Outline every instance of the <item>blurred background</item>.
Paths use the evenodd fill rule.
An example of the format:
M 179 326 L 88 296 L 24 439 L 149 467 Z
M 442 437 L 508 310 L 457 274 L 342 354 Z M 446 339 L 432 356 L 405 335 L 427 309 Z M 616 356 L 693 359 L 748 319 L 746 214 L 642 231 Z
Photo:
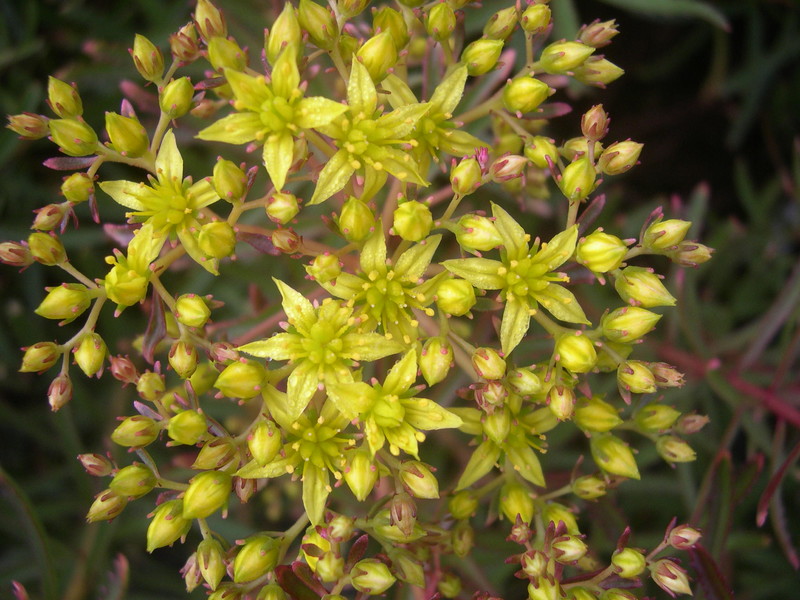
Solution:
M 644 451 L 638 459 L 647 472 L 643 480 L 588 508 L 590 535 L 613 549 L 614 535 L 628 522 L 639 545 L 655 545 L 672 516 L 704 529 L 704 550 L 691 565 L 697 598 L 749 600 L 796 597 L 800 519 L 800 369 L 800 192 L 800 9 L 793 0 L 551 0 L 560 37 L 573 37 L 581 23 L 616 18 L 621 33 L 607 49 L 607 57 L 627 72 L 606 90 L 570 89 L 575 114 L 601 102 L 612 117 L 611 136 L 645 143 L 640 166 L 606 186 L 608 226 L 634 237 L 648 213 L 661 204 L 668 216 L 693 220 L 692 236 L 717 249 L 711 264 L 668 275 L 680 302 L 649 342 L 650 357 L 672 363 L 687 374 L 687 386 L 669 394 L 665 401 L 712 418 L 704 433 L 691 439 L 699 460 L 672 470 Z M 159 551 L 152 557 L 143 552 L 149 502 L 134 503 L 115 522 L 86 525 L 83 516 L 102 483 L 87 476 L 75 458 L 79 453 L 107 451 L 106 439 L 131 395 L 108 376 L 98 381 L 75 377 L 75 401 L 53 414 L 45 401 L 49 377 L 18 373 L 22 346 L 72 335 L 70 325 L 62 329 L 32 314 L 46 286 L 60 283 L 59 274 L 34 264 L 22 276 L 6 265 L 0 268 L 0 557 L 0 598 L 10 597 L 12 580 L 23 582 L 33 597 L 47 600 L 176 598 L 185 597 L 178 571 L 189 551 Z M 168 35 L 189 20 L 193 5 L 185 1 L 0 0 L 0 113 L 47 112 L 44 101 L 48 74 L 79 84 L 87 121 L 100 128 L 105 110 L 119 110 L 121 78 L 139 81 L 127 51 L 138 31 L 166 50 Z M 56 153 L 49 141 L 21 142 L 9 129 L 0 131 L 0 241 L 26 239 L 34 209 L 59 199 L 60 174 L 40 164 Z M 280 1 L 218 0 L 239 43 L 257 49 Z M 86 224 L 63 237 L 71 259 L 88 273 L 99 274 L 109 247 L 100 228 Z M 141 316 L 131 309 L 115 320 L 107 310 L 100 324 L 112 353 L 127 353 L 131 328 L 141 328 Z M 490 14 L 508 3 L 485 0 L 483 8 L 468 9 L 467 35 L 477 35 Z M 187 156 L 187 172 L 209 173 L 215 154 L 192 149 Z M 231 315 L 246 301 L 247 272 L 238 273 L 245 283 L 223 295 Z M 554 122 L 553 138 L 577 136 L 576 114 Z M 500 563 L 489 576 L 502 590 L 512 571 Z M 211 279 L 201 277 L 186 283 L 194 292 L 211 290 Z M 566 470 L 576 457 L 564 457 Z

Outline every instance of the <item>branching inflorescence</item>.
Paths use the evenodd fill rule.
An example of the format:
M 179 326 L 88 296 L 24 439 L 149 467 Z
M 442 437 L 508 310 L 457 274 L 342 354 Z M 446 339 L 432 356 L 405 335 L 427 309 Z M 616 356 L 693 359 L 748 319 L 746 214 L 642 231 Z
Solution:
M 287 3 L 269 28 L 260 61 L 230 37 L 221 11 L 206 0 L 198 0 L 193 19 L 170 38 L 171 63 L 149 39 L 137 35 L 131 52 L 137 69 L 158 99 L 159 119 L 146 127 L 126 100 L 119 113 L 107 112 L 104 137 L 84 120 L 77 87 L 51 77 L 48 92 L 53 117 L 28 113 L 9 117 L 9 127 L 27 140 L 48 137 L 65 155 L 47 164 L 77 170 L 61 185 L 65 201 L 38 210 L 29 240 L 0 245 L 2 262 L 23 268 L 35 262 L 63 269 L 70 278 L 48 291 L 35 313 L 65 323 L 81 319 L 82 327 L 67 342 L 39 342 L 25 349 L 21 372 L 58 370 L 48 396 L 54 411 L 70 400 L 75 366 L 89 378 L 104 372 L 135 387 L 138 397 L 110 437 L 141 459 L 124 467 L 102 454 L 80 455 L 89 474 L 111 480 L 88 511 L 88 521 L 113 520 L 132 502 L 154 503 L 146 541 L 150 553 L 181 540 L 190 555 L 182 573 L 189 591 L 203 584 L 215 600 L 360 596 L 381 594 L 396 584 L 415 588 L 415 597 L 488 595 L 457 565 L 479 541 L 474 530 L 500 516 L 519 551 L 506 559 L 517 564 L 531 600 L 635 598 L 647 575 L 669 594 L 691 594 L 686 571 L 662 550 L 691 548 L 700 534 L 690 526 L 669 526 L 663 543 L 648 552 L 629 546 L 625 530 L 612 557 L 598 557 L 582 536 L 580 507 L 641 474 L 628 436 L 639 433 L 671 464 L 695 459 L 684 437 L 701 429 L 705 419 L 661 403 L 659 391 L 682 384 L 682 375 L 669 365 L 633 358 L 635 348 L 676 301 L 653 269 L 633 263 L 640 255 L 658 255 L 682 266 L 694 266 L 710 258 L 710 248 L 685 239 L 690 223 L 653 214 L 637 239 L 624 239 L 590 225 L 604 205 L 597 186 L 636 165 L 643 145 L 630 140 L 607 143 L 610 119 L 600 104 L 582 114 L 579 136 L 559 142 L 544 136 L 549 119 L 570 112 L 562 90 L 569 84 L 604 87 L 623 74 L 599 52 L 618 33 L 614 21 L 585 24 L 572 40 L 551 41 L 551 12 L 547 1 L 510 5 L 491 16 L 479 38 L 465 44 L 463 24 L 474 9 L 468 1 L 378 3 L 368 12 L 368 0 Z M 247 261 L 258 274 L 293 271 L 275 264 L 305 262 L 306 280 L 269 282 L 283 309 L 240 318 L 253 329 L 231 335 L 210 321 L 220 304 L 210 296 L 170 291 L 173 268 L 184 255 L 225 283 L 230 260 Z M 88 201 L 96 218 L 102 205 L 115 202 L 127 208 L 127 241 L 114 249 L 105 273 L 84 274 L 70 262 L 61 241 L 75 206 Z M 235 518 L 254 494 L 299 485 L 303 509 L 280 516 L 284 531 L 255 531 L 243 541 L 227 540 L 213 528 L 220 515 Z M 137 359 L 111 354 L 97 326 L 100 312 L 111 307 L 148 312 L 151 324 Z M 556 427 L 577 430 L 594 464 L 579 461 L 565 486 L 548 482 L 548 436 Z M 186 174 L 181 145 L 210 145 L 223 156 L 241 146 L 252 152 L 242 164 L 220 157 L 208 173 Z M 543 235 L 509 198 L 548 198 L 560 228 Z M 194 449 L 193 475 L 157 462 L 157 444 Z M 444 463 L 447 447 L 428 432 L 447 429 L 466 451 L 452 476 L 425 461 Z M 617 291 L 616 305 L 588 307 L 582 287 L 609 284 Z M 129 180 L 106 180 L 102 166 L 122 162 L 141 174 Z M 240 410 L 240 418 L 224 422 L 213 417 L 223 402 Z M 206 62 L 206 77 L 181 76 L 181 70 Z M 246 243 L 259 251 L 234 254 Z

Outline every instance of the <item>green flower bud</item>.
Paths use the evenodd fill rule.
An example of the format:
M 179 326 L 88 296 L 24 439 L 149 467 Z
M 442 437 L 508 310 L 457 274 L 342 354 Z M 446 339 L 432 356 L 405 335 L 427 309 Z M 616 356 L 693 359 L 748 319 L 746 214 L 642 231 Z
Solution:
M 573 388 L 557 385 L 550 388 L 547 398 L 548 407 L 559 421 L 564 421 L 569 420 L 572 416 L 575 408 L 576 396 Z
M 165 383 L 164 376 L 158 373 L 149 371 L 142 374 L 136 383 L 137 392 L 143 399 L 154 402 L 164 394 L 165 390 Z
M 227 257 L 234 253 L 236 242 L 236 235 L 232 227 L 229 223 L 222 221 L 215 221 L 201 226 L 198 238 L 198 243 L 202 252 L 208 256 L 219 259 Z
M 217 589 L 208 596 L 208 600 L 246 600 L 246 596 L 240 586 L 233 583 L 226 582 L 218 586 Z
M 464 196 L 472 193 L 481 185 L 482 179 L 482 172 L 479 162 L 474 158 L 462 158 L 460 162 L 451 168 L 450 179 L 453 191 L 456 195 Z
M 347 464 L 344 470 L 343 478 L 358 501 L 363 502 L 371 492 L 378 478 L 378 469 L 374 461 L 371 459 L 369 451 L 365 449 L 358 449 L 346 453 Z
M 701 532 L 694 528 L 687 525 L 680 525 L 670 530 L 668 537 L 668 543 L 674 548 L 680 550 L 687 550 L 695 547 L 702 535 Z
M 430 210 L 427 205 L 416 200 L 412 200 L 401 203 L 393 214 L 393 227 L 394 233 L 398 235 L 403 239 L 408 241 L 417 242 L 422 240 L 427 237 L 433 226 L 433 219 Z
M 48 120 L 45 116 L 31 113 L 23 113 L 16 115 L 9 115 L 7 127 L 19 135 L 22 139 L 35 140 L 43 138 L 49 134 Z
M 595 186 L 596 175 L 595 168 L 587 155 L 583 155 L 568 165 L 563 171 L 558 183 L 562 192 L 570 201 L 583 200 L 592 192 Z
M 258 423 L 251 431 L 247 439 L 248 448 L 255 461 L 261 466 L 264 466 L 275 458 L 282 447 L 282 443 L 280 431 L 276 429 L 272 421 L 264 420 Z
M 149 145 L 149 139 L 146 130 L 136 118 L 132 117 L 127 117 L 111 112 L 105 112 L 105 122 L 107 134 L 114 149 L 124 156 L 133 158 L 140 157 L 148 151 Z
M 683 241 L 691 226 L 691 222 L 676 219 L 672 219 L 663 221 L 660 219 L 649 225 L 642 238 L 642 242 L 645 247 L 655 250 L 662 250 L 671 249 Z
M 118 445 L 125 447 L 144 447 L 155 441 L 160 431 L 160 425 L 150 418 L 142 415 L 136 415 L 125 418 L 120 425 L 115 428 L 111 435 L 111 440 Z
M 633 453 L 629 447 L 624 441 L 610 433 L 592 435 L 590 442 L 591 453 L 596 464 L 604 471 L 610 474 L 638 480 L 640 476 Z
M 563 564 L 573 564 L 585 556 L 588 550 L 587 546 L 579 537 L 572 535 L 565 535 L 555 539 L 551 546 L 555 560 Z
M 88 124 L 81 120 L 73 119 L 56 119 L 48 121 L 52 141 L 59 146 L 62 152 L 70 156 L 86 156 L 96 153 L 98 142 L 97 134 Z
M 430 499 L 439 497 L 439 489 L 438 482 L 429 468 L 421 462 L 412 460 L 404 462 L 401 466 L 400 471 L 400 476 L 408 492 L 417 498 L 423 498 Z
M 686 571 L 680 567 L 671 559 L 665 558 L 657 561 L 649 565 L 651 576 L 654 582 L 673 597 L 677 594 L 693 595 L 688 579 Z
M 242 199 L 247 191 L 247 176 L 234 162 L 220 158 L 214 166 L 214 171 L 212 181 L 214 184 L 214 189 L 221 199 L 231 202 L 236 202 Z
M 61 355 L 61 351 L 58 345 L 52 342 L 39 342 L 29 347 L 25 348 L 25 352 L 19 372 L 33 372 L 42 373 L 46 371 L 56 364 Z
M 198 35 L 194 23 L 190 22 L 179 29 L 178 32 L 170 36 L 170 49 L 173 56 L 178 60 L 184 64 L 188 64 L 196 60 L 200 55 L 200 47 L 198 41 Z
M 564 74 L 572 71 L 580 66 L 591 56 L 595 49 L 580 42 L 563 40 L 551 44 L 544 48 L 540 57 L 540 63 L 542 67 L 547 73 L 554 74 Z
M 578 401 L 574 417 L 574 421 L 578 427 L 585 431 L 598 432 L 607 432 L 621 424 L 623 421 L 618 415 L 618 410 L 610 404 L 604 401 L 598 396 L 594 396 L 590 398 L 582 398 Z
M 318 559 L 315 571 L 316 574 L 323 583 L 327 583 L 337 581 L 344 575 L 344 569 L 345 563 L 344 558 L 332 552 L 326 552 Z
M 511 154 L 507 154 L 495 159 L 489 169 L 489 173 L 491 180 L 497 183 L 504 183 L 522 176 L 529 162 L 527 158 L 523 156 Z
M 104 520 L 109 520 L 113 519 L 123 511 L 128 501 L 126 497 L 117 494 L 108 488 L 96 496 L 86 516 L 87 522 L 91 523 Z
M 373 15 L 373 28 L 376 32 L 381 31 L 388 31 L 392 37 L 396 47 L 399 51 L 405 48 L 410 41 L 410 37 L 407 25 L 402 14 L 396 10 L 387 6 L 383 6 L 376 10 Z
M 589 144 L 586 138 L 582 136 L 568 139 L 559 150 L 560 154 L 570 161 L 573 161 L 582 156 L 588 154 Z M 603 149 L 602 145 L 599 141 L 595 141 L 593 147 L 594 157 L 599 156 Z
M 356 53 L 356 57 L 365 66 L 373 81 L 378 82 L 383 80 L 386 76 L 391 68 L 394 67 L 398 59 L 397 49 L 390 32 L 384 31 L 367 40 Z
M 672 306 L 676 305 L 676 300 L 669 292 L 661 282 L 660 278 L 650 269 L 640 267 L 630 266 L 622 270 L 620 275 L 616 277 L 615 288 L 622 299 L 629 304 L 648 308 L 660 306 Z
M 366 558 L 359 561 L 355 564 L 350 572 L 350 582 L 356 590 L 374 596 L 381 594 L 393 586 L 396 580 L 389 570 L 388 566 L 375 558 Z
M 133 48 L 130 52 L 137 70 L 144 79 L 151 82 L 160 82 L 164 71 L 164 60 L 161 52 L 148 38 L 136 33 Z
M 521 23 L 523 30 L 528 33 L 534 35 L 541 33 L 550 25 L 551 17 L 551 9 L 545 4 L 533 4 L 528 6 L 522 14 Z
M 336 21 L 330 10 L 318 4 L 312 0 L 300 0 L 297 14 L 300 25 L 308 34 L 312 42 L 318 47 L 326 50 L 330 50 L 334 47 L 339 31 Z
M 538 108 L 554 91 L 547 84 L 536 78 L 529 76 L 524 76 L 509 81 L 504 88 L 502 97 L 505 108 L 513 113 L 526 113 L 531 112 Z
M 177 540 L 186 536 L 190 529 L 192 521 L 183 517 L 183 501 L 179 499 L 167 501 L 158 506 L 152 514 L 153 516 L 147 531 L 147 551 L 151 553 L 158 548 L 173 544 Z
M 541 551 L 535 550 L 530 550 L 520 555 L 520 565 L 526 576 L 533 578 L 537 578 L 545 574 L 550 563 L 548 555 Z
M 605 273 L 619 268 L 628 250 L 626 243 L 618 237 L 604 233 L 601 229 L 597 230 L 580 240 L 577 245 L 576 254 L 577 261 L 595 273 Z
M 193 344 L 190 344 L 182 340 L 177 340 L 171 347 L 168 357 L 169 364 L 176 373 L 183 379 L 188 379 L 194 372 L 197 367 L 198 356 L 197 351 Z
M 565 506 L 556 502 L 548 502 L 542 510 L 542 518 L 545 523 L 553 522 L 556 525 L 563 522 L 566 527 L 567 531 L 570 535 L 580 535 L 580 532 L 575 515 Z
M 232 398 L 248 399 L 258 395 L 267 377 L 267 371 L 262 365 L 254 361 L 240 360 L 229 365 L 221 372 L 214 385 L 223 395 Z
M 237 468 L 239 463 L 239 454 L 238 449 L 234 441 L 229 438 L 215 438 L 206 442 L 192 465 L 193 469 L 199 470 L 203 469 L 223 471 L 228 472 Z
M 94 186 L 91 178 L 85 173 L 74 173 L 65 179 L 61 186 L 61 192 L 68 201 L 73 204 L 78 204 L 86 201 L 94 194 Z
M 206 518 L 227 504 L 232 488 L 232 478 L 229 474 L 218 471 L 206 471 L 196 476 L 191 480 L 183 498 L 183 510 L 182 514 L 184 519 Z
M 475 535 L 474 530 L 467 520 L 457 522 L 452 531 L 452 545 L 454 554 L 460 558 L 466 557 L 470 552 L 474 545 L 474 539 Z
M 491 440 L 497 444 L 502 444 L 506 439 L 511 429 L 511 412 L 502 407 L 494 410 L 490 413 L 484 416 L 482 420 L 482 425 L 483 433 Z
M 137 498 L 146 494 L 154 488 L 157 482 L 156 478 L 151 469 L 141 464 L 134 464 L 118 470 L 108 487 L 117 495 L 126 497 Z
M 627 171 L 637 163 L 643 146 L 643 144 L 628 140 L 621 142 L 616 142 L 608 146 L 599 156 L 597 166 L 600 171 L 607 175 L 618 175 Z
M 454 10 L 448 3 L 443 2 L 435 4 L 426 15 L 425 25 L 428 35 L 438 42 L 442 42 L 450 38 L 456 26 L 456 16 Z
M 496 66 L 503 48 L 503 41 L 481 38 L 469 44 L 463 51 L 461 55 L 461 60 L 467 67 L 469 75 L 474 76 L 485 74 Z
M 287 2 L 284 5 L 282 12 L 275 21 L 266 38 L 265 43 L 265 49 L 267 58 L 270 64 L 274 65 L 284 48 L 291 48 L 291 50 L 297 57 L 303 46 L 302 37 L 302 33 L 295 9 L 292 4 Z
M 263 587 L 256 597 L 256 600 L 288 600 L 288 597 L 286 593 L 278 584 L 272 583 Z M 338 595 L 328 594 L 322 597 L 325 600 L 346 600 L 344 596 Z
M 667 405 L 661 404 L 649 404 L 637 412 L 634 418 L 635 424 L 642 430 L 655 432 L 669 430 L 681 415 L 679 411 Z
M 472 491 L 468 490 L 462 490 L 454 495 L 448 502 L 448 509 L 455 520 L 461 520 L 468 519 L 475 514 L 479 505 L 478 499 Z
M 529 368 L 519 368 L 509 372 L 507 379 L 508 384 L 518 393 L 524 396 L 528 396 L 541 393 L 543 389 L 541 381 L 537 375 Z
M 619 576 L 628 579 L 632 579 L 637 577 L 643 572 L 647 565 L 647 561 L 644 555 L 640 551 L 627 547 L 615 552 L 612 556 L 611 562 Z
M 427 340 L 422 348 L 419 362 L 419 366 L 426 383 L 431 386 L 445 379 L 453 363 L 453 350 L 451 345 L 445 337 L 432 337 Z
M 575 495 L 585 500 L 593 500 L 606 495 L 606 484 L 605 480 L 594 475 L 587 475 L 576 478 L 572 483 L 572 490 Z
M 290 193 L 282 192 L 275 192 L 269 199 L 266 208 L 266 213 L 269 219 L 279 224 L 284 225 L 291 221 L 299 213 L 299 204 L 296 196 Z
M 674 435 L 662 435 L 656 441 L 656 449 L 661 457 L 666 461 L 670 463 L 691 462 L 696 459 L 696 453 L 684 440 Z
M 440 579 L 437 585 L 437 590 L 442 597 L 447 598 L 456 598 L 461 593 L 462 587 L 462 583 L 460 578 L 452 572 L 445 572 Z
M 339 11 L 345 18 L 349 19 L 358 15 L 367 7 L 371 0 L 337 0 Z
M 194 88 L 189 77 L 182 77 L 173 80 L 168 83 L 161 92 L 159 96 L 159 104 L 162 112 L 171 119 L 176 119 L 183 116 L 188 113 L 192 106 L 192 102 L 194 94 Z
M 61 264 L 67 261 L 67 256 L 63 245 L 59 238 L 50 233 L 39 232 L 35 232 L 30 234 L 27 241 L 29 250 L 34 260 L 39 263 L 48 266 L 52 266 Z
M 81 284 L 63 284 L 57 287 L 47 288 L 48 294 L 34 312 L 45 319 L 61 320 L 65 323 L 70 322 L 82 314 L 89 306 L 91 302 L 91 296 L 87 287 Z
M 558 581 L 548 576 L 541 576 L 535 581 L 530 582 L 527 589 L 528 593 L 528 600 L 558 600 L 563 596 L 560 585 Z
M 206 323 L 211 313 L 211 311 L 205 299 L 195 294 L 184 294 L 177 298 L 175 306 L 175 315 L 178 321 L 184 325 L 191 327 L 202 328 Z
M 462 279 L 450 279 L 441 283 L 438 287 L 436 293 L 436 304 L 440 311 L 455 316 L 462 316 L 468 314 L 470 310 L 476 303 L 474 288 L 470 282 Z
M 618 383 L 621 388 L 630 392 L 639 394 L 652 393 L 656 391 L 655 378 L 645 362 L 636 360 L 629 360 L 620 364 L 617 373 L 617 377 Z
M 665 253 L 673 262 L 685 267 L 695 267 L 710 260 L 713 249 L 699 243 L 691 241 L 684 241 L 679 243 L 677 248 Z
M 194 445 L 201 441 L 206 436 L 208 425 L 205 416 L 194 410 L 183 410 L 169 419 L 167 431 L 169 437 L 175 442 L 179 444 Z
M 468 251 L 487 251 L 495 248 L 503 243 L 502 239 L 492 219 L 474 214 L 466 214 L 460 218 L 456 226 L 456 238 L 460 246 Z
M 55 114 L 62 119 L 76 118 L 82 115 L 83 111 L 82 101 L 75 87 L 52 76 L 48 78 L 48 104 Z
M 40 231 L 51 231 L 58 227 L 63 221 L 71 207 L 68 202 L 57 204 L 50 204 L 34 211 L 36 215 L 31 228 Z
M 604 316 L 601 323 L 604 336 L 614 342 L 633 342 L 641 338 L 653 329 L 662 316 L 642 308 L 630 306 L 617 309 Z
M 603 88 L 608 84 L 616 80 L 624 74 L 624 70 L 602 57 L 598 56 L 591 56 L 584 63 L 574 69 L 573 77 L 580 82 L 585 84 Z
M 195 392 L 198 396 L 206 393 L 211 389 L 219 374 L 219 373 L 210 362 L 202 362 L 198 367 L 189 380 Z
M 337 223 L 340 231 L 347 241 L 352 242 L 361 242 L 368 236 L 375 225 L 375 219 L 372 212 L 365 202 L 352 196 L 350 196 L 343 206 Z
M 223 551 L 221 544 L 216 540 L 212 538 L 206 538 L 198 545 L 197 552 L 197 563 L 202 577 L 212 590 L 215 590 L 226 573 L 226 569 Z
M 593 369 L 597 361 L 597 354 L 592 340 L 578 332 L 563 335 L 559 337 L 555 345 L 554 353 L 560 365 L 573 373 L 587 373 Z
M 76 348 L 74 354 L 75 362 L 88 378 L 101 372 L 108 352 L 107 346 L 101 336 L 96 333 L 91 333 L 84 336 Z
M 584 43 L 593 47 L 598 48 L 606 46 L 611 43 L 611 39 L 619 33 L 616 22 L 613 19 L 608 21 L 602 22 L 598 20 L 588 25 L 583 25 L 579 33 L 579 40 Z
M 273 244 L 277 249 L 286 254 L 291 254 L 297 251 L 303 239 L 291 228 L 279 228 L 272 233 L 271 240 Z
M 531 524 L 534 514 L 534 502 L 529 491 L 526 486 L 515 480 L 510 480 L 501 487 L 499 505 L 501 513 L 513 524 L 519 516 L 523 523 Z
M 596 596 L 592 596 L 593 599 L 598 598 L 598 600 L 638 600 L 638 596 L 628 591 L 618 588 L 610 588 L 605 590 L 600 594 L 599 598 Z
M 220 10 L 215 7 L 209 0 L 198 0 L 194 15 L 195 22 L 198 29 L 204 40 L 208 41 L 215 37 L 225 37 L 227 34 L 227 29 L 224 18 Z
M 214 37 L 208 43 L 207 55 L 209 60 L 216 72 L 221 73 L 226 69 L 239 72 L 243 71 L 247 66 L 248 61 L 246 52 L 232 39 L 221 37 Z
M 484 37 L 492 39 L 497 39 L 505 41 L 513 32 L 517 24 L 518 18 L 517 10 L 515 6 L 510 6 L 493 14 L 492 16 L 484 27 L 483 32 Z
M 339 257 L 335 255 L 327 252 L 316 256 L 312 264 L 305 268 L 307 273 L 316 280 L 321 283 L 326 283 L 336 279 L 341 273 L 341 263 Z
M 495 349 L 483 347 L 475 350 L 471 358 L 473 367 L 478 375 L 485 379 L 492 380 L 501 379 L 505 375 L 506 369 L 506 362 Z
M 148 277 L 134 270 L 129 268 L 124 264 L 116 263 L 109 272 L 104 281 L 104 286 L 109 299 L 121 306 L 131 306 L 139 302 L 145 298 L 149 282 Z
M 2 242 L 0 245 L 0 262 L 7 265 L 16 267 L 25 268 L 31 265 L 34 261 L 33 255 L 27 246 L 17 242 Z

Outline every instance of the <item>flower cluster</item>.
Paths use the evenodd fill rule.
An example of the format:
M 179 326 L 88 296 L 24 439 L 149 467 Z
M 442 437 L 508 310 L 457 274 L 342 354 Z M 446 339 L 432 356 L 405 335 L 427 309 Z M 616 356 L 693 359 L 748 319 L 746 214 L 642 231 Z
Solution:
M 198 0 L 192 20 L 170 38 L 168 63 L 159 45 L 137 35 L 130 53 L 161 110 L 156 121 L 140 118 L 126 99 L 99 134 L 84 118 L 77 87 L 51 77 L 47 95 L 53 115 L 11 115 L 8 126 L 26 140 L 47 137 L 67 156 L 48 160 L 50 167 L 82 169 L 63 180 L 64 201 L 38 210 L 29 239 L 0 244 L 1 262 L 23 268 L 35 262 L 65 271 L 69 281 L 48 289 L 35 313 L 65 323 L 84 319 L 67 342 L 36 342 L 24 350 L 21 372 L 58 370 L 48 396 L 54 411 L 70 400 L 76 365 L 88 378 L 108 372 L 138 395 L 111 435 L 114 445 L 130 449 L 141 463 L 88 453 L 79 457 L 89 474 L 108 480 L 87 513 L 89 522 L 117 518 L 131 501 L 152 503 L 146 543 L 149 553 L 179 541 L 190 550 L 183 573 L 188 591 L 203 584 L 213 600 L 254 600 L 382 594 L 397 582 L 450 598 L 461 595 L 463 572 L 442 557 L 466 558 L 478 543 L 475 529 L 500 517 L 509 539 L 522 547 L 507 560 L 518 565 L 530 600 L 636 598 L 646 576 L 671 595 L 691 593 L 687 572 L 661 551 L 691 549 L 700 536 L 693 527 L 669 525 L 663 543 L 647 552 L 629 545 L 626 530 L 605 563 L 590 559 L 580 507 L 641 476 L 633 441 L 638 436 L 671 465 L 695 459 L 685 437 L 702 429 L 704 416 L 682 413 L 662 400 L 662 390 L 682 385 L 683 375 L 670 365 L 634 357 L 637 346 L 677 301 L 643 256 L 691 267 L 709 260 L 711 249 L 687 238 L 692 223 L 653 212 L 637 238 L 625 239 L 591 225 L 603 207 L 602 182 L 636 166 L 643 146 L 631 140 L 609 141 L 611 119 L 600 104 L 583 113 L 574 138 L 556 141 L 544 135 L 549 120 L 569 112 L 562 89 L 568 84 L 605 87 L 624 73 L 599 52 L 619 33 L 613 21 L 586 24 L 569 40 L 550 40 L 553 16 L 546 0 L 504 6 L 465 44 L 464 23 L 473 17 L 470 0 L 375 2 L 352 0 L 287 2 L 268 30 L 260 62 L 230 35 L 222 12 L 208 0 Z M 71 263 L 62 243 L 75 205 L 116 203 L 128 209 L 125 242 L 113 249 L 107 272 L 86 275 Z M 258 314 L 239 316 L 235 330 L 213 324 L 217 299 L 173 287 L 172 273 L 198 264 L 224 286 L 235 259 L 278 297 Z M 215 532 L 215 519 L 242 515 L 249 498 L 296 488 L 303 505 L 272 520 L 295 520 L 281 533 L 263 530 L 235 542 Z M 112 354 L 97 324 L 108 300 L 120 311 L 142 309 L 150 322 L 136 358 Z M 555 429 L 575 432 L 594 464 L 578 462 L 567 485 L 555 486 L 548 477 L 549 438 Z M 160 444 L 192 449 L 192 477 L 157 461 L 148 447 Z M 222 156 L 193 178 L 187 175 L 181 148 L 209 145 Z M 539 224 L 522 210 L 532 198 L 548 204 L 559 225 Z M 105 180 L 103 165 L 122 162 L 141 174 L 131 180 Z M 614 287 L 612 304 L 588 302 L 588 287 Z M 236 419 L 216 419 L 224 408 L 240 411 Z M 514 37 L 526 53 L 516 60 Z

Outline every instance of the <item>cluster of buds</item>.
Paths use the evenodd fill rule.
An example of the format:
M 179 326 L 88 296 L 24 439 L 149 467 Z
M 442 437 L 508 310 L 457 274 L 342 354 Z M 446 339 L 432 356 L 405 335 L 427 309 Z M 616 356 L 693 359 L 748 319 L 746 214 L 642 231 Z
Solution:
M 87 512 L 89 522 L 117 519 L 131 502 L 150 503 L 147 552 L 180 542 L 193 549 L 181 573 L 189 591 L 204 585 L 213 600 L 254 600 L 382 594 L 399 583 L 451 598 L 461 594 L 462 578 L 443 567 L 443 555 L 465 558 L 481 543 L 480 526 L 501 526 L 524 551 L 509 558 L 528 582 L 528 599 L 634 597 L 615 586 L 621 577 L 635 587 L 645 573 L 670 594 L 691 593 L 687 575 L 674 558 L 655 558 L 662 549 L 689 550 L 700 536 L 692 527 L 670 528 L 663 544 L 648 554 L 621 541 L 607 568 L 598 571 L 581 528 L 581 507 L 642 476 L 636 458 L 638 434 L 670 465 L 695 459 L 686 437 L 703 427 L 703 417 L 682 414 L 658 395 L 684 382 L 674 366 L 637 359 L 634 351 L 677 300 L 654 267 L 634 260 L 642 256 L 666 257 L 678 266 L 695 266 L 710 258 L 711 249 L 687 239 L 692 223 L 653 212 L 636 240 L 584 227 L 596 208 L 580 213 L 606 179 L 620 176 L 638 164 L 643 145 L 630 139 L 614 141 L 610 115 L 598 104 L 583 114 L 572 138 L 556 141 L 545 134 L 565 80 L 604 88 L 623 74 L 599 52 L 619 33 L 613 21 L 585 24 L 572 39 L 551 40 L 553 13 L 545 0 L 503 6 L 487 20 L 480 38 L 464 44 L 463 21 L 473 16 L 471 2 L 400 0 L 398 8 L 356 0 L 286 2 L 267 30 L 262 51 L 245 50 L 230 33 L 222 11 L 208 0 L 197 0 L 193 20 L 169 36 L 169 50 L 139 34 L 132 42 L 131 58 L 161 114 L 155 123 L 137 116 L 129 99 L 107 114 L 101 134 L 85 121 L 78 87 L 50 77 L 47 116 L 27 113 L 9 117 L 9 128 L 29 141 L 48 137 L 63 155 L 46 163 L 58 169 L 87 167 L 62 182 L 64 200 L 37 209 L 28 239 L 0 243 L 0 262 L 23 269 L 35 263 L 65 272 L 68 281 L 48 289 L 34 313 L 63 324 L 81 319 L 79 331 L 66 342 L 34 341 L 23 351 L 21 373 L 44 373 L 59 367 L 48 394 L 54 411 L 70 400 L 75 364 L 86 378 L 109 374 L 137 397 L 111 434 L 110 441 L 141 459 L 123 467 L 96 453 L 79 457 L 89 474 L 109 479 Z M 127 235 L 115 237 L 106 272 L 84 274 L 70 261 L 63 243 L 76 204 L 117 203 L 127 209 Z M 296 522 L 283 532 L 257 531 L 232 541 L 216 530 L 218 518 L 237 518 L 255 494 L 280 523 L 280 493 L 299 499 Z M 144 312 L 149 323 L 133 357 L 112 356 L 98 317 L 109 308 Z M 234 298 L 240 275 L 269 272 L 282 302 L 266 302 L 251 288 L 254 315 L 239 315 L 233 329 L 220 320 L 221 297 Z M 555 486 L 548 474 L 549 434 L 558 427 L 560 441 L 572 430 L 595 466 L 577 464 L 567 485 Z M 565 219 L 551 231 L 536 231 L 508 198 L 547 198 Z M 452 478 L 435 446 L 439 429 L 463 441 L 463 468 Z M 214 275 L 215 295 L 191 292 L 163 275 L 189 269 Z M 209 171 L 189 174 L 181 151 L 189 144 L 210 145 L 218 158 Z M 610 304 L 592 307 L 578 282 L 609 284 Z M 148 448 L 160 444 L 185 456 L 159 466 Z M 108 180 L 103 164 L 127 164 L 132 180 Z M 514 74 L 516 33 L 529 60 Z M 192 142 L 185 136 L 189 113 L 203 123 Z M 206 65 L 206 79 L 182 73 L 194 62 Z M 231 159 L 237 145 L 249 149 L 246 162 Z M 436 188 L 436 165 L 446 174 L 444 186 Z M 493 85 L 489 95 L 467 91 Z

